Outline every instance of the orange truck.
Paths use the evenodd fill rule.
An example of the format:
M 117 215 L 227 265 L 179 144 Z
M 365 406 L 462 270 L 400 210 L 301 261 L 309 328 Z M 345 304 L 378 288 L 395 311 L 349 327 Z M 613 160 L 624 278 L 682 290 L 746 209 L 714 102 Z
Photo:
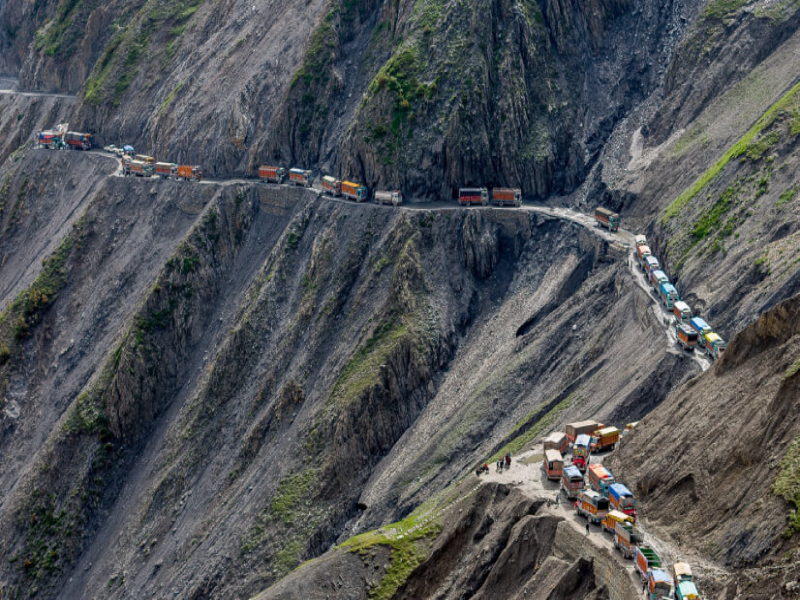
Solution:
M 494 188 L 492 191 L 492 204 L 498 206 L 512 206 L 517 207 L 521 206 L 521 189 L 505 188 Z
M 597 222 L 601 227 L 605 227 L 609 229 L 609 231 L 614 232 L 618 230 L 620 225 L 620 215 L 605 208 L 600 207 L 595 210 L 595 218 Z
M 609 511 L 609 500 L 593 490 L 583 490 L 578 498 L 578 503 L 576 509 L 577 514 L 585 518 L 591 522 L 599 524 L 605 519 Z
M 544 460 L 543 465 L 548 479 L 557 481 L 561 479 L 563 468 L 563 457 L 559 451 L 553 449 L 549 449 L 544 451 Z
M 362 202 L 367 200 L 368 191 L 366 186 L 348 181 L 344 181 L 342 184 L 342 195 L 347 198 L 353 199 L 357 202 Z
M 154 176 L 154 165 L 137 160 L 133 160 L 127 159 L 124 163 L 124 176 L 149 177 Z
M 187 181 L 201 181 L 203 176 L 202 170 L 200 166 L 185 165 L 177 166 L 177 178 Z
M 155 174 L 162 178 L 175 178 L 177 171 L 177 165 L 173 163 L 156 162 L 154 166 Z
M 591 420 L 581 421 L 567 424 L 565 429 L 567 438 L 569 442 L 574 443 L 578 435 L 585 434 L 591 434 L 595 431 L 604 427 L 604 424 Z
M 299 185 L 305 187 L 311 187 L 313 178 L 311 171 L 297 168 L 293 168 L 289 170 L 289 182 L 295 185 Z
M 592 452 L 604 450 L 613 450 L 614 446 L 619 442 L 620 432 L 616 427 L 608 426 L 593 432 L 590 447 Z
M 280 184 L 284 182 L 286 178 L 286 171 L 284 167 L 270 166 L 259 166 L 258 173 L 259 178 L 268 182 L 276 183 Z
M 637 245 L 637 259 L 641 267 L 644 267 L 644 262 L 647 257 L 652 255 L 651 249 L 645 244 Z
M 626 558 L 631 558 L 634 554 L 636 549 L 644 540 L 642 532 L 634 526 L 630 520 L 616 521 L 614 533 L 614 545 L 622 554 Z
M 609 494 L 609 488 L 615 481 L 614 477 L 608 469 L 601 464 L 590 464 L 587 471 L 590 486 L 594 490 L 607 498 Z

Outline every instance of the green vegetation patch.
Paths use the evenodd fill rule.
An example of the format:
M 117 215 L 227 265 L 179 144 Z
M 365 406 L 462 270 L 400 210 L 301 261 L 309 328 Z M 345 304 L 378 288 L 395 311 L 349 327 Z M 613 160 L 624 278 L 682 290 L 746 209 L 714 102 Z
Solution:
M 780 471 L 771 487 L 773 494 L 781 497 L 792 505 L 788 518 L 788 525 L 784 535 L 789 537 L 800 531 L 800 437 L 798 437 L 789 448 L 780 465 Z M 800 369 L 799 360 L 788 370 L 794 369 L 795 374 Z
M 791 202 L 796 198 L 798 190 L 798 185 L 794 185 L 781 193 L 777 201 L 775 206 L 777 210 L 782 210 L 785 205 Z
M 688 188 L 677 197 L 666 210 L 662 222 L 666 224 L 681 211 L 712 181 L 718 176 L 731 160 L 735 160 L 750 151 L 756 156 L 761 148 L 757 139 L 759 135 L 775 122 L 778 117 L 785 113 L 792 103 L 796 101 L 800 87 L 800 83 L 798 83 L 768 109 L 750 129 L 747 133 L 728 149 L 719 160 L 706 171 Z
M 706 4 L 701 14 L 701 19 L 708 20 L 726 20 L 736 15 L 750 0 L 712 0 Z
M 67 59 L 75 49 L 76 42 L 81 33 L 81 29 L 83 25 L 81 17 L 86 18 L 85 14 L 78 16 L 84 6 L 84 0 L 61 0 L 52 19 L 36 32 L 35 43 L 36 50 L 43 50 L 47 56 L 52 57 L 58 55 Z M 94 9 L 93 5 L 90 10 Z

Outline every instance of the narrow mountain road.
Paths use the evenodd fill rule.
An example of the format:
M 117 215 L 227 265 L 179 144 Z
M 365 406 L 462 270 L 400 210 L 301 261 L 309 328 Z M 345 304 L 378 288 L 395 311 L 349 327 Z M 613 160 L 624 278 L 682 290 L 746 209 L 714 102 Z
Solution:
M 76 99 L 75 95 L 52 93 L 18 91 L 18 80 L 14 78 L 0 77 L 0 94 L 7 95 L 14 95 L 26 97 L 33 97 L 71 99 Z

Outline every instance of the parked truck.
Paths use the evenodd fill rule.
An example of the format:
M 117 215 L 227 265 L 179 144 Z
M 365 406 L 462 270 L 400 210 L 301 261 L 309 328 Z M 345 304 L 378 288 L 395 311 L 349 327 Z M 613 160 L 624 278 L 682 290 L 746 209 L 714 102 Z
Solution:
M 553 449 L 559 451 L 562 455 L 568 447 L 568 442 L 566 434 L 559 432 L 553 432 L 546 437 L 543 441 L 543 450 Z
M 620 483 L 615 483 L 609 486 L 609 499 L 612 507 L 616 510 L 623 512 L 631 517 L 635 520 L 636 516 L 635 503 L 635 497 L 626 486 Z
M 573 446 L 572 455 L 572 464 L 579 468 L 582 473 L 586 473 L 587 465 L 590 459 L 590 451 L 591 437 L 586 434 L 582 434 L 577 437 Z
M 578 435 L 585 434 L 589 434 L 598 429 L 604 427 L 604 425 L 593 420 L 586 420 L 567 424 L 565 430 L 568 441 L 574 443 L 576 440 Z
M 698 339 L 698 334 L 693 328 L 682 322 L 677 322 L 675 328 L 677 343 L 685 350 L 692 351 L 697 347 Z
M 685 302 L 680 300 L 675 302 L 673 306 L 673 312 L 678 321 L 688 324 L 690 320 L 693 316 L 692 311 L 688 304 Z
M 39 129 L 37 137 L 38 144 L 40 148 L 63 150 L 66 146 L 64 139 L 64 135 L 63 131 L 53 130 L 43 130 Z
M 63 136 L 68 149 L 90 150 L 92 146 L 91 141 L 92 136 L 88 133 L 76 132 L 68 132 Z
M 650 283 L 658 292 L 659 286 L 663 283 L 669 283 L 669 279 L 665 272 L 660 269 L 656 269 L 651 272 L 649 278 Z
M 699 337 L 702 336 L 713 331 L 710 325 L 701 318 L 699 317 L 692 317 L 689 322 L 690 326 L 698 333 L 699 339 L 699 343 L 703 343 L 702 342 Z
M 699 593 L 693 579 L 691 569 L 688 563 L 678 562 L 673 564 L 673 568 L 672 572 L 675 588 L 675 598 L 678 600 L 699 600 Z
M 171 178 L 175 178 L 177 174 L 177 170 L 178 166 L 174 163 L 156 162 L 154 166 L 154 171 L 156 175 L 163 179 Z
M 711 358 L 716 360 L 722 356 L 726 347 L 725 341 L 716 333 L 712 331 L 705 334 L 702 337 L 704 348 L 706 352 Z
M 584 488 L 584 477 L 580 470 L 574 466 L 567 466 L 562 471 L 561 486 L 568 498 L 575 499 Z
M 643 261 L 643 268 L 649 279 L 650 274 L 652 271 L 660 269 L 660 264 L 656 257 L 652 256 L 646 256 Z
M 635 247 L 637 247 L 641 245 L 646 245 L 647 241 L 646 236 L 642 235 L 643 234 L 639 234 L 634 236 L 634 241 Z
M 641 244 L 636 246 L 637 254 L 637 259 L 639 263 L 640 267 L 644 268 L 644 262 L 647 257 L 652 256 L 651 248 L 645 244 Z
M 481 205 L 485 206 L 489 204 L 489 194 L 487 188 L 459 188 L 459 205 L 464 206 L 477 205 Z
M 313 175 L 311 171 L 298 168 L 291 168 L 289 171 L 289 182 L 294 185 L 298 185 L 304 187 L 311 187 L 313 180 Z
M 676 289 L 671 283 L 662 283 L 659 287 L 659 295 L 667 310 L 672 311 L 674 306 L 674 302 L 679 301 L 680 298 Z
M 557 481 L 561 479 L 563 470 L 563 458 L 560 452 L 554 449 L 547 449 L 544 453 L 544 468 L 548 479 Z
M 505 188 L 493 188 L 492 193 L 492 204 L 498 206 L 512 206 L 517 207 L 521 206 L 521 189 Z
M 342 182 L 334 177 L 326 175 L 321 178 L 321 186 L 323 190 L 331 196 L 338 197 L 342 195 Z
M 342 195 L 346 198 L 354 199 L 357 202 L 362 202 L 367 200 L 368 188 L 360 184 L 347 181 L 342 181 Z
M 154 157 L 148 155 L 138 154 L 133 158 L 138 161 L 142 162 L 146 164 L 150 164 L 155 165 L 156 161 Z
M 181 165 L 177 167 L 177 178 L 186 181 L 193 181 L 200 182 L 203 177 L 202 167 L 195 165 Z
M 258 173 L 259 178 L 268 182 L 282 184 L 286 179 L 287 174 L 285 168 L 274 166 L 259 166 Z
M 626 558 L 632 558 L 636 549 L 644 540 L 642 532 L 634 526 L 632 522 L 628 520 L 616 522 L 614 533 L 614 545 L 622 554 Z
M 392 191 L 376 191 L 374 195 L 375 202 L 379 204 L 390 204 L 394 206 L 401 206 L 403 201 L 403 196 L 401 190 L 394 190 Z
M 619 441 L 620 433 L 619 429 L 613 426 L 609 426 L 596 430 L 592 435 L 590 445 L 591 452 L 607 450 L 612 450 Z
M 618 231 L 620 224 L 620 216 L 616 213 L 605 208 L 599 207 L 595 211 L 595 218 L 597 222 L 601 227 L 605 227 L 609 229 L 609 231 L 614 232 Z
M 646 580 L 648 571 L 655 569 L 661 569 L 662 565 L 661 560 L 653 549 L 649 547 L 639 545 L 634 551 L 634 565 L 636 570 L 642 578 L 642 580 Z
M 601 524 L 604 531 L 610 532 L 614 534 L 616 530 L 617 523 L 622 522 L 629 522 L 633 525 L 633 519 L 629 516 L 617 510 L 610 510 L 606 517 L 603 520 Z
M 584 489 L 579 495 L 576 510 L 577 514 L 585 518 L 592 523 L 600 524 L 606 517 L 609 511 L 609 500 L 593 490 L 588 490 Z
M 662 569 L 655 568 L 648 571 L 647 576 L 647 582 L 648 597 L 652 600 L 671 600 L 673 597 L 673 583 L 668 573 Z
M 609 470 L 603 464 L 591 464 L 587 470 L 589 484 L 591 488 L 605 497 L 608 498 L 609 494 L 609 488 L 611 484 L 615 483 L 615 479 Z
M 124 163 L 123 170 L 125 176 L 150 177 L 154 175 L 154 165 L 137 160 L 128 158 Z

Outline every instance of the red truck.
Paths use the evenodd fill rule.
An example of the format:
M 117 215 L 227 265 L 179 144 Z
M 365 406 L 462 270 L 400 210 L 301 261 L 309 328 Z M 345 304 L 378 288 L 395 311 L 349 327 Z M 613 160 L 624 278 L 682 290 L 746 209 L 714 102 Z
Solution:
M 269 166 L 259 166 L 258 173 L 259 178 L 266 181 L 280 184 L 284 182 L 286 178 L 286 171 L 283 167 Z
M 512 206 L 517 207 L 521 206 L 521 189 L 505 188 L 494 188 L 492 191 L 492 204 L 498 206 Z
M 489 196 L 487 188 L 461 188 L 459 191 L 459 204 L 462 206 L 477 205 L 481 205 L 485 206 L 489 204 Z

